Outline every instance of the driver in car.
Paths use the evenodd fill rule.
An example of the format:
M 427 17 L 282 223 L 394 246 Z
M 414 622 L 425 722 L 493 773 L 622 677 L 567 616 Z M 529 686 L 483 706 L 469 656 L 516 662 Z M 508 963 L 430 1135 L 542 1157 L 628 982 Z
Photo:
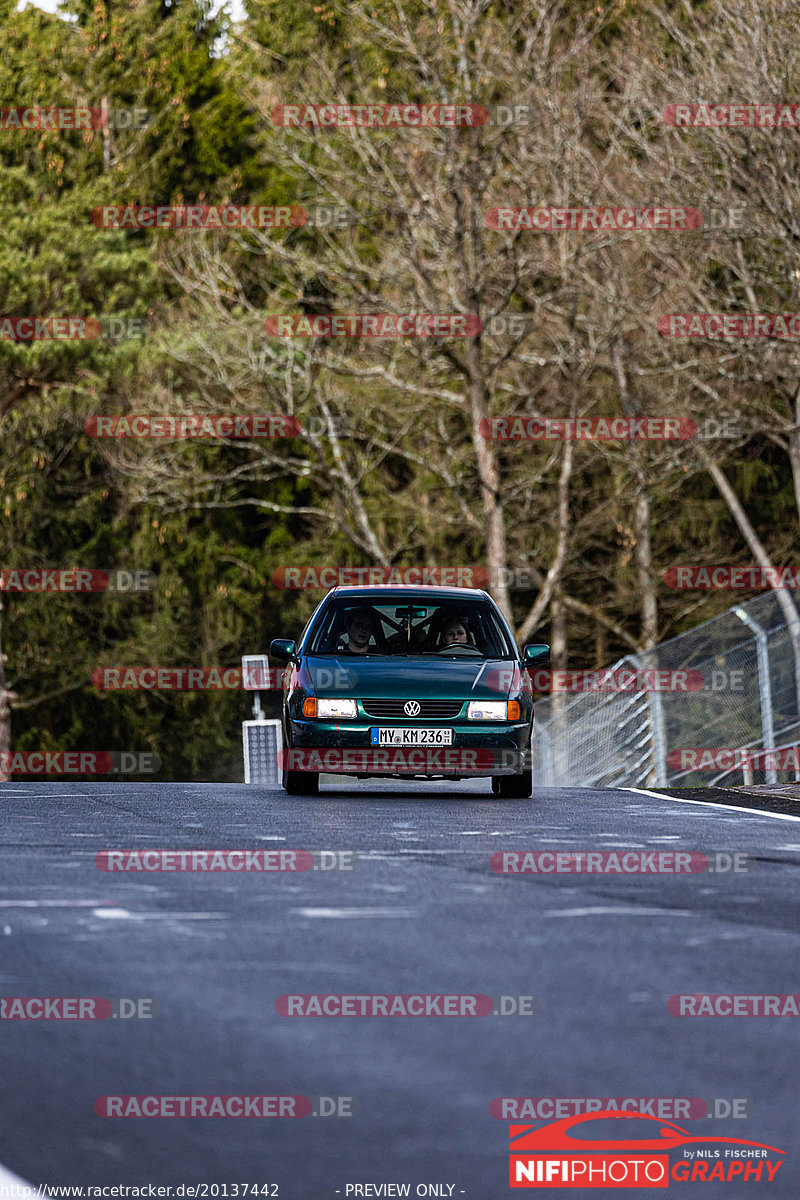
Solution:
M 358 610 L 352 615 L 344 633 L 347 638 L 346 646 L 340 647 L 356 654 L 364 654 L 368 652 L 370 639 L 375 632 L 376 626 L 373 615 L 367 610 Z
M 470 645 L 472 644 L 466 627 L 460 619 L 451 619 L 446 626 L 443 633 L 442 644 L 445 648 L 453 645 Z

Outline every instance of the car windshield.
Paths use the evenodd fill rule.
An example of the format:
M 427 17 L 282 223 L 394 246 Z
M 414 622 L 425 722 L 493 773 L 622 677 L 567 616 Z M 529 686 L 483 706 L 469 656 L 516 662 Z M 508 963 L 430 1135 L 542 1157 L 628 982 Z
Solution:
M 369 603 L 364 600 L 335 600 L 327 605 L 306 649 L 309 654 L 343 654 L 409 656 L 433 655 L 444 658 L 472 659 L 489 658 L 511 659 L 517 655 L 492 606 L 485 601 L 448 599 L 425 603 L 415 603 L 407 599 L 386 603 Z

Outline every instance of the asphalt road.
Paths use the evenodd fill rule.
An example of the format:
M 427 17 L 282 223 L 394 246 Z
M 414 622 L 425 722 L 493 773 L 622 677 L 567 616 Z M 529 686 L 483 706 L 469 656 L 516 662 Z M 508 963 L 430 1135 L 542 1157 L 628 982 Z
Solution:
M 496 801 L 482 782 L 433 786 L 354 783 L 306 800 L 243 785 L 4 784 L 0 840 L 0 991 L 1 995 L 152 998 L 158 1009 L 152 1020 L 0 1021 L 0 1164 L 35 1184 L 278 1183 L 281 1200 L 345 1197 L 347 1184 L 446 1184 L 440 1195 L 489 1200 L 508 1194 L 508 1125 L 489 1111 L 495 1097 L 690 1097 L 747 1101 L 747 1118 L 679 1120 L 691 1132 L 741 1137 L 779 1147 L 788 1155 L 773 1184 L 759 1183 L 770 1197 L 800 1196 L 797 1018 L 681 1018 L 670 1015 L 666 999 L 676 993 L 792 993 L 798 985 L 800 827 L 796 822 L 619 791 L 546 789 L 529 801 Z M 358 852 L 355 870 L 274 874 L 107 874 L 94 864 L 100 849 L 156 848 L 328 849 Z M 491 871 L 490 856 L 500 850 L 632 849 L 744 853 L 746 872 L 635 876 L 570 874 L 503 876 Z M 106 1119 L 94 1114 L 95 1097 L 120 1094 L 348 1096 L 355 1100 L 354 1116 L 294 1119 Z M 276 1012 L 276 998 L 285 993 L 455 993 L 535 996 L 536 1013 L 522 1017 L 285 1017 Z M 753 1182 L 715 1188 L 713 1195 L 753 1195 Z

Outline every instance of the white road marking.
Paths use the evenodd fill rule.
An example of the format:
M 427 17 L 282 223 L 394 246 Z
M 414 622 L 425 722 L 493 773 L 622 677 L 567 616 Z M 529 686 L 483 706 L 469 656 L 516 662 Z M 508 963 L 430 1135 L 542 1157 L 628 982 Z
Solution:
M 421 852 L 418 850 L 409 850 L 398 848 L 392 848 L 387 850 L 361 849 L 357 850 L 359 857 L 370 858 L 380 858 L 395 857 L 401 855 L 415 855 Z M 452 854 L 472 854 L 475 852 L 455 847 L 445 849 L 440 849 L 426 848 L 424 853 L 441 855 Z
M 537 842 L 560 844 L 567 841 L 578 841 L 577 837 L 564 835 L 560 838 L 542 837 L 537 838 Z M 510 833 L 517 832 L 515 831 L 507 831 Z
M 776 813 L 759 809 L 752 809 L 744 807 L 726 805 L 719 802 L 706 802 L 697 800 L 675 797 L 652 791 L 636 788 L 622 788 L 622 790 L 673 802 L 690 804 L 713 808 L 717 810 L 726 809 L 729 815 L 738 812 L 744 812 L 756 816 L 789 821 L 800 821 L 800 816 Z
M 608 847 L 615 848 L 645 849 L 645 843 L 628 843 L 604 841 L 597 844 L 598 846 L 608 848 Z
M 406 917 L 413 917 L 417 916 L 416 910 L 396 908 L 356 908 L 348 909 L 326 908 L 301 908 L 291 910 L 292 914 L 310 918 L 316 918 L 337 919 L 341 918 Z
M 150 913 L 134 912 L 121 908 L 95 908 L 92 915 L 102 919 L 143 921 L 148 920 L 195 920 L 220 919 L 225 916 L 221 913 L 165 912 L 156 912 Z
M 103 902 L 95 900 L 45 900 L 0 900 L 0 908 L 28 908 L 57 907 L 65 908 L 78 907 L 93 907 Z
M 45 798 L 48 799 L 69 797 L 70 798 L 90 798 L 98 793 L 90 794 L 67 792 L 29 793 L 27 790 L 13 793 L 19 795 L 23 795 L 28 798 L 33 799 Z M 104 794 L 114 795 L 118 793 L 109 792 Z M 9 794 L 5 791 L 4 794 Z
M 654 907 L 650 908 L 599 906 L 556 910 L 544 910 L 544 916 L 564 917 L 596 915 L 654 915 L 687 917 L 696 916 L 693 912 L 686 910 L 675 910 Z

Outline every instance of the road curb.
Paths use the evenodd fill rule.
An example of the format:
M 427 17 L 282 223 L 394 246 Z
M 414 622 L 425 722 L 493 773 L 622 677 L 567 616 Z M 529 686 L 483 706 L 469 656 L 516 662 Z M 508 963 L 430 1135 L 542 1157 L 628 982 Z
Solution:
M 789 821 L 800 821 L 797 802 L 784 796 L 751 792 L 743 793 L 742 789 L 728 790 L 709 786 L 692 788 L 657 788 L 647 789 L 624 786 L 621 790 L 678 803 L 692 804 L 724 810 Z

